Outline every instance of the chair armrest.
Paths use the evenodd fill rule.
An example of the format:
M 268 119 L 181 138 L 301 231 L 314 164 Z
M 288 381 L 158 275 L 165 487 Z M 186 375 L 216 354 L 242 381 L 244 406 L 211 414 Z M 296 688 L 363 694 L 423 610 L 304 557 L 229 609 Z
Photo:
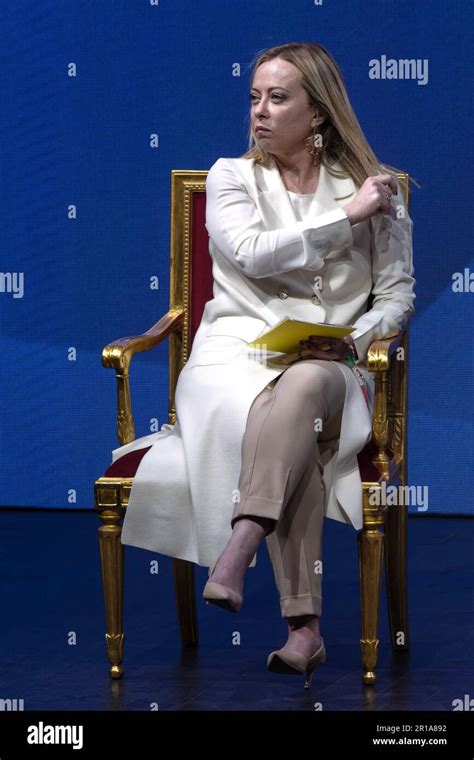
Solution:
M 136 353 L 150 350 L 159 344 L 170 334 L 178 330 L 182 327 L 184 320 L 184 309 L 170 309 L 163 317 L 144 333 L 137 336 L 131 336 L 118 339 L 105 346 L 102 352 L 102 362 L 103 366 L 113 368 L 123 372 L 129 370 L 132 357 Z
M 388 454 L 389 430 L 388 401 L 388 377 L 392 358 L 401 343 L 405 330 L 403 330 L 396 335 L 374 341 L 369 347 L 367 357 L 367 367 L 369 371 L 375 373 L 374 379 L 375 383 L 374 410 L 372 422 L 372 436 L 376 451 L 371 461 L 377 466 L 382 476 L 386 479 L 390 479 L 394 473 L 392 468 L 397 465 L 392 461 Z
M 129 371 L 132 358 L 135 353 L 147 351 L 153 348 L 163 341 L 167 336 L 181 329 L 184 323 L 185 313 L 183 309 L 171 309 L 156 323 L 141 335 L 121 338 L 105 346 L 102 352 L 102 363 L 104 367 L 114 368 L 116 372 L 117 388 L 117 436 L 121 446 L 135 440 L 135 429 L 132 411 L 129 376 Z
M 388 370 L 390 366 L 391 358 L 394 353 L 400 345 L 404 330 L 396 335 L 374 341 L 369 347 L 367 357 L 367 369 L 371 372 L 379 372 Z

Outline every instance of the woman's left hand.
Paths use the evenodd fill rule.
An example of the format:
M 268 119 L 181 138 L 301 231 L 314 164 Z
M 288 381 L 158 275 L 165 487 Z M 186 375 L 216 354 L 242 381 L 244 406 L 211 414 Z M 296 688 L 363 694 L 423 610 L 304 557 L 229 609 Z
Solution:
M 307 341 L 299 341 L 303 348 L 309 349 L 315 358 L 320 359 L 342 361 L 346 360 L 347 349 L 348 345 L 354 346 L 354 341 L 349 335 L 341 339 L 310 335 Z M 329 345 L 330 349 L 326 350 L 320 347 L 322 345 Z

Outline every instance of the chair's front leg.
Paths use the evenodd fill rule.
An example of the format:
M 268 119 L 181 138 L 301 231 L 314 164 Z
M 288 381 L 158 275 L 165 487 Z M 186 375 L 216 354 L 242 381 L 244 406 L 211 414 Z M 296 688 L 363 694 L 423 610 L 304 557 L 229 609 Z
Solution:
M 385 557 L 387 601 L 388 607 L 390 632 L 393 651 L 407 651 L 409 647 L 408 612 L 407 554 L 407 517 L 408 507 L 405 505 L 389 506 L 385 522 Z
M 384 514 L 380 506 L 369 503 L 373 500 L 373 491 L 364 488 L 363 495 L 363 509 L 364 517 L 363 528 L 358 535 L 360 582 L 361 604 L 361 654 L 364 672 L 363 680 L 366 685 L 373 685 L 376 681 L 375 667 L 377 663 L 379 639 L 378 634 L 381 581 L 384 539 L 384 535 L 381 529 L 384 523 Z
M 118 509 L 110 508 L 99 510 L 99 516 L 103 524 L 99 529 L 99 540 L 106 622 L 106 641 L 108 658 L 111 664 L 110 675 L 112 679 L 120 679 L 123 675 L 122 663 L 124 655 L 123 608 L 124 576 L 124 547 L 121 541 L 121 515 Z
M 195 581 L 194 566 L 191 562 L 174 558 L 173 561 L 173 572 L 178 616 L 180 627 L 182 644 L 185 646 L 196 646 L 198 642 L 198 623 L 195 592 Z

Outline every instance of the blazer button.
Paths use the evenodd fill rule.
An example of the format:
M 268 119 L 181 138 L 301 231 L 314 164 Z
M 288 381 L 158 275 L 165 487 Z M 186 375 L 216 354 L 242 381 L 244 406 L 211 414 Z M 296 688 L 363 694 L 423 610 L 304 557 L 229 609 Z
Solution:
M 313 294 L 311 297 L 311 302 L 312 300 L 313 304 L 318 304 L 322 302 L 317 294 Z
M 280 289 L 277 293 L 277 294 L 280 299 L 284 299 L 288 298 L 288 294 L 287 290 L 283 289 Z

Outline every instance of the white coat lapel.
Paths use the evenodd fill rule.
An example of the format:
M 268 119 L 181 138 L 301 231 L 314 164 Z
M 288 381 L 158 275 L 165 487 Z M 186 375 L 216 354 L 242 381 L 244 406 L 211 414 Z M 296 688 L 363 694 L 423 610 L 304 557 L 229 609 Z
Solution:
M 297 220 L 288 192 L 281 177 L 277 164 L 272 157 L 271 166 L 267 168 L 258 164 L 254 164 L 255 178 L 261 202 L 270 207 L 283 226 L 294 224 Z M 315 216 L 348 203 L 357 190 L 352 178 L 342 179 L 331 176 L 322 163 L 317 187 L 309 208 L 308 216 Z M 336 163 L 333 168 L 341 170 L 340 164 Z

